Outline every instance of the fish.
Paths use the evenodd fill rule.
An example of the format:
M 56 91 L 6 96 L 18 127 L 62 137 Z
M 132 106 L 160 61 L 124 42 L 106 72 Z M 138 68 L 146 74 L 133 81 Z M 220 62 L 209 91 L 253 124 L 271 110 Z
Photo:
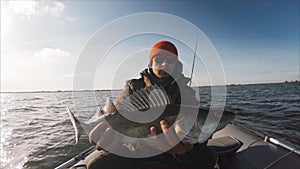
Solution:
M 203 108 L 198 105 L 192 105 L 174 104 L 175 101 L 169 96 L 163 87 L 156 85 L 152 85 L 152 86 L 141 89 L 133 93 L 134 94 L 124 96 L 121 103 L 117 102 L 113 103 L 110 98 L 107 98 L 105 106 L 98 111 L 95 116 L 90 119 L 87 123 L 79 122 L 69 107 L 68 110 L 71 121 L 75 130 L 76 138 L 76 144 L 82 135 L 87 135 L 95 126 L 104 121 L 113 129 L 126 136 L 136 138 L 144 138 L 151 137 L 150 127 L 155 126 L 158 130 L 158 134 L 162 132 L 160 129 L 160 120 L 166 120 L 170 125 L 177 123 L 183 126 L 183 131 L 187 141 L 193 144 L 206 141 L 213 133 L 222 129 L 235 118 L 235 113 L 225 110 Z M 206 123 L 206 119 L 209 117 L 215 121 L 212 123 Z M 199 136 L 203 136 L 203 133 L 206 133 L 205 138 L 199 141 Z

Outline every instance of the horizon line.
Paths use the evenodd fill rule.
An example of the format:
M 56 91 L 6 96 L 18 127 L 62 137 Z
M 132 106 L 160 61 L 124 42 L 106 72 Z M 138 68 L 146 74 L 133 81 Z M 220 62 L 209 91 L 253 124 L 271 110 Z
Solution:
M 37 90 L 19 91 L 4 91 L 0 90 L 0 93 L 44 93 L 61 92 L 77 92 L 94 91 L 112 91 L 123 90 L 121 89 L 82 89 L 78 90 L 68 89 L 59 89 L 55 90 Z M 254 85 L 272 84 L 289 83 L 300 83 L 300 80 L 289 80 L 291 81 L 285 80 L 287 81 L 273 82 L 264 82 L 254 83 L 236 84 L 233 83 L 229 84 L 224 85 L 226 86 L 237 86 Z M 194 87 L 210 87 L 225 86 L 223 85 L 215 85 L 211 86 L 206 85 L 202 86 L 191 86 Z

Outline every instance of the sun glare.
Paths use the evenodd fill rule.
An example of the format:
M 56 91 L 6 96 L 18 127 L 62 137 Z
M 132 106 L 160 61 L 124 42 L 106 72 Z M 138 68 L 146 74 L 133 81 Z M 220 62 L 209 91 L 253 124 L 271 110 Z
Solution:
M 1 2 L 1 35 L 4 35 L 8 33 L 10 28 L 11 22 L 10 24 L 10 19 L 11 19 L 9 15 L 7 7 Z

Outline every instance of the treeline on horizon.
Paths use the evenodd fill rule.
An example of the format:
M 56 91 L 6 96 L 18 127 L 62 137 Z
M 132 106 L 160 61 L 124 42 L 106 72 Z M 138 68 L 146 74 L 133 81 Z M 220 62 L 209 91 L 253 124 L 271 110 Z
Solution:
M 1 91 L 0 93 L 48 93 L 65 92 L 91 92 L 96 91 L 94 92 L 109 91 L 118 91 L 123 89 L 93 89 L 95 90 L 89 89 L 85 89 L 87 90 L 49 90 L 31 91 Z M 244 84 L 228 84 L 225 86 L 239 86 L 256 85 L 260 85 L 277 84 L 295 83 L 300 83 L 300 81 L 296 80 L 292 80 L 288 81 L 287 80 L 283 82 L 276 82 L 266 83 L 262 83 Z M 195 87 L 195 86 L 192 88 L 203 87 L 212 87 L 210 86 L 199 86 Z M 223 86 L 221 85 L 215 85 L 218 86 Z

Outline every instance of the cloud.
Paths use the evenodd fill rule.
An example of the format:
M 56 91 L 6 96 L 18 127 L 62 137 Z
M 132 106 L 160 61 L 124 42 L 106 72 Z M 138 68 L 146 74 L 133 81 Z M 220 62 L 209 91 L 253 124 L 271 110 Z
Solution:
M 65 6 L 62 2 L 54 1 L 9 1 L 8 8 L 14 12 L 15 14 L 20 15 L 24 17 L 30 18 L 33 16 L 40 16 L 47 15 L 55 17 L 59 17 L 62 15 L 65 8 Z
M 53 59 L 58 59 L 67 57 L 71 56 L 69 52 L 59 49 L 47 48 L 45 48 L 40 51 L 35 52 L 34 55 L 35 56 L 46 60 Z
M 76 20 L 78 18 L 74 18 L 66 16 L 65 19 L 68 21 L 72 22 Z
M 55 2 L 54 0 L 53 5 L 49 10 L 49 14 L 54 16 L 57 17 L 61 16 L 62 13 L 65 7 L 63 3 L 61 2 Z

